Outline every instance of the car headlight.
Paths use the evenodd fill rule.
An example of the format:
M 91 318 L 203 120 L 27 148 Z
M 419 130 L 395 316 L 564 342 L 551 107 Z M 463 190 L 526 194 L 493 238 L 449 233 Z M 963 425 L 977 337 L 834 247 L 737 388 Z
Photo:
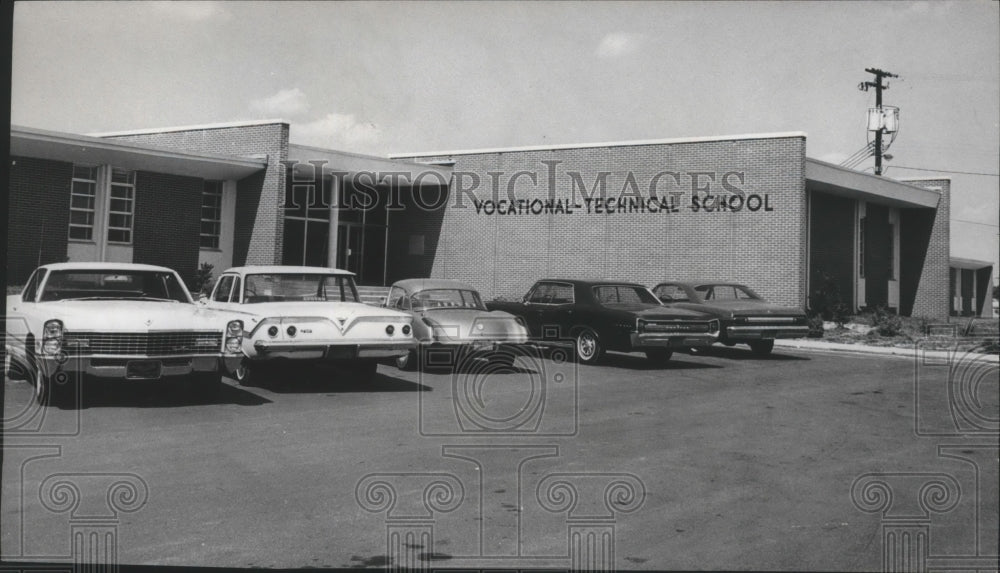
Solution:
M 718 319 L 714 319 L 709 322 L 709 331 L 711 334 L 715 334 L 719 332 L 720 328 L 720 323 Z
M 44 354 L 54 355 L 60 353 L 64 331 L 64 326 L 61 320 L 53 319 L 45 322 L 42 331 L 43 337 L 42 346 L 42 350 Z
M 239 320 L 234 320 L 227 324 L 226 333 L 225 352 L 233 354 L 240 352 L 244 335 L 243 322 Z
M 640 333 L 644 332 L 646 323 L 647 322 L 642 319 L 637 319 L 636 324 L 636 330 L 639 334 Z

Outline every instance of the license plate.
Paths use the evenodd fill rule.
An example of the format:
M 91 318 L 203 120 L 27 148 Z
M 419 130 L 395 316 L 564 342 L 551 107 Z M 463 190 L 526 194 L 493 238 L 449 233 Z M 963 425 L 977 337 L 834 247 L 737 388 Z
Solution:
M 332 346 L 328 348 L 326 358 L 336 360 L 345 359 L 354 359 L 357 355 L 357 349 L 353 346 Z
M 126 378 L 133 379 L 155 379 L 160 378 L 161 374 L 162 366 L 161 362 L 157 360 L 143 360 L 141 361 L 129 361 L 126 366 Z

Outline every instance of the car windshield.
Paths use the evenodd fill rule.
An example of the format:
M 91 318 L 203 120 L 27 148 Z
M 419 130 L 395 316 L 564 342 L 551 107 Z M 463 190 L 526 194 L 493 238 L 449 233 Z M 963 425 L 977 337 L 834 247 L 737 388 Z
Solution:
M 593 287 L 593 291 L 595 299 L 600 305 L 631 304 L 649 304 L 660 305 L 659 299 L 644 287 L 629 285 L 603 285 Z
M 720 284 L 703 284 L 695 286 L 695 290 L 702 299 L 706 301 L 761 300 L 758 295 L 748 288 L 740 285 Z
M 98 270 L 58 270 L 50 272 L 43 291 L 39 297 L 38 301 L 79 300 L 109 300 L 120 299 L 191 303 L 192 301 L 186 288 L 174 272 L 129 270 Z
M 288 273 L 248 274 L 245 279 L 244 294 L 244 302 L 249 304 L 271 302 L 360 302 L 353 277 L 349 275 Z
M 410 298 L 413 310 L 425 310 L 439 308 L 463 308 L 481 310 L 486 309 L 478 293 L 472 290 L 458 289 L 428 289 L 416 293 Z

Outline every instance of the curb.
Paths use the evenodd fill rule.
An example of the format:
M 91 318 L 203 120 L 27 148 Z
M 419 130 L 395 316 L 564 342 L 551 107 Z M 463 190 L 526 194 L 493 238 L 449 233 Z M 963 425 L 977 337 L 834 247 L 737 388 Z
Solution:
M 909 358 L 917 357 L 918 348 L 882 347 L 878 347 L 855 344 L 824 342 L 802 339 L 775 340 L 776 347 L 823 351 L 842 352 Z M 1000 363 L 1000 356 L 991 354 L 983 354 L 964 351 L 919 350 L 919 355 L 928 358 L 950 360 L 959 355 L 964 360 L 972 360 L 996 363 Z

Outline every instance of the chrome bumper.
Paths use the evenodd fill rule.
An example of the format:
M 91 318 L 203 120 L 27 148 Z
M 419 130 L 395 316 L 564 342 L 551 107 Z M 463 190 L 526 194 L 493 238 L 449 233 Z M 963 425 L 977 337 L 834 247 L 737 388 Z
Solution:
M 305 343 L 294 343 L 258 341 L 253 343 L 254 354 L 247 356 L 252 360 L 267 360 L 280 359 L 303 360 L 327 360 L 331 361 L 342 360 L 392 358 L 403 356 L 417 345 L 414 339 L 406 339 L 398 341 L 370 343 L 336 344 L 325 343 L 321 341 Z
M 631 347 L 635 350 L 639 350 L 659 348 L 682 348 L 704 346 L 709 346 L 718 340 L 717 334 L 701 333 L 631 333 L 630 338 Z
M 42 373 L 47 376 L 53 376 L 61 372 L 112 379 L 145 380 L 188 375 L 195 373 L 231 372 L 237 368 L 243 358 L 242 354 L 234 355 L 209 354 L 204 355 L 152 356 L 122 355 L 75 356 L 36 356 Z
M 809 327 L 805 325 L 798 326 L 792 325 L 743 325 L 739 326 L 725 326 L 726 338 L 731 341 L 788 338 L 797 338 L 809 336 Z

